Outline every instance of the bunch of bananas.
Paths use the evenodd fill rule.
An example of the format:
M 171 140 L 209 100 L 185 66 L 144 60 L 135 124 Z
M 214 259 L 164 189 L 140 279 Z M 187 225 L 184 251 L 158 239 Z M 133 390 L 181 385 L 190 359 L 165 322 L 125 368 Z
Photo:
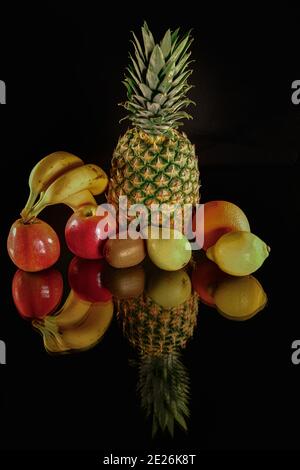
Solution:
M 46 207 L 50 205 L 62 203 L 66 204 L 71 207 L 74 211 L 84 204 L 88 204 L 97 205 L 94 196 L 102 193 L 105 189 L 108 183 L 108 178 L 105 172 L 98 166 L 94 164 L 86 164 L 78 157 L 70 153 L 62 151 L 57 151 L 45 157 L 37 163 L 30 173 L 29 180 L 30 195 L 24 208 L 21 213 L 22 218 L 25 222 L 35 218 Z
M 31 324 L 42 334 L 45 348 L 50 353 L 64 353 L 73 351 L 90 349 L 98 343 L 104 335 L 110 324 L 113 317 L 113 301 L 100 302 L 94 303 L 82 300 L 71 290 L 67 299 L 61 309 L 51 316 L 46 317 L 42 320 L 35 320 Z

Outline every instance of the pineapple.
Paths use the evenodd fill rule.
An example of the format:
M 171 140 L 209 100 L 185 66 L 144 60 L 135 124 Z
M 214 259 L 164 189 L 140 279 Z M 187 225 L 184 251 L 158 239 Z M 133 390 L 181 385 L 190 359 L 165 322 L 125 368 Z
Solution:
M 153 36 L 145 22 L 142 28 L 143 45 L 133 33 L 134 58 L 131 54 L 124 83 L 127 89 L 127 100 L 123 105 L 128 112 L 127 118 L 131 121 L 133 126 L 120 138 L 112 157 L 111 174 L 107 200 L 118 209 L 119 196 L 127 196 L 128 208 L 133 204 L 143 204 L 148 207 L 154 204 L 165 204 L 181 206 L 188 204 L 194 205 L 199 202 L 199 178 L 198 163 L 194 147 L 185 134 L 177 130 L 181 119 L 192 117 L 183 110 L 192 102 L 186 96 L 191 87 L 187 81 L 192 72 L 189 67 L 190 47 L 192 40 L 189 32 L 180 38 L 178 29 L 172 33 L 169 29 L 159 44 L 155 44 Z
M 144 293 L 136 298 L 117 302 L 117 314 L 125 335 L 131 344 L 139 352 L 138 367 L 139 376 L 138 389 L 141 399 L 141 404 L 148 417 L 152 415 L 152 435 L 154 436 L 160 427 L 163 432 L 166 428 L 173 437 L 175 421 L 184 429 L 187 430 L 186 419 L 189 415 L 188 403 L 189 399 L 189 379 L 187 371 L 180 358 L 180 349 L 184 348 L 188 339 L 192 336 L 196 323 L 198 308 L 198 296 L 193 292 L 187 301 L 179 306 L 168 309 L 162 308 Z

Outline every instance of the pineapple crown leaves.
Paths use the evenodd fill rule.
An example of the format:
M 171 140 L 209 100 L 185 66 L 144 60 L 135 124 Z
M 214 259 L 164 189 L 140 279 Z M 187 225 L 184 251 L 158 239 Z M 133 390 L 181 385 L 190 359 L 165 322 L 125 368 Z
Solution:
M 173 32 L 168 28 L 161 42 L 157 45 L 145 21 L 142 30 L 143 43 L 139 42 L 134 32 L 132 41 L 133 49 L 133 55 L 129 54 L 130 63 L 126 70 L 124 84 L 127 90 L 127 101 L 121 104 L 129 113 L 124 119 L 130 119 L 134 125 L 151 134 L 167 133 L 171 128 L 175 129 L 182 125 L 181 120 L 185 118 L 190 120 L 191 116 L 183 110 L 193 102 L 186 95 L 193 86 L 188 84 L 188 79 L 192 72 L 190 65 L 193 61 L 189 59 L 191 55 L 189 49 L 193 41 L 190 30 L 180 38 L 178 29 Z
M 168 430 L 172 437 L 174 433 L 174 425 L 176 421 L 184 431 L 187 431 L 187 425 L 186 420 L 189 416 L 188 402 L 190 393 L 188 372 L 181 361 L 179 352 L 173 354 L 157 356 L 145 355 L 141 355 L 141 361 L 139 365 L 139 377 L 138 390 L 141 396 L 141 404 L 145 412 L 147 417 L 152 416 L 152 435 L 154 436 L 160 428 L 163 431 Z

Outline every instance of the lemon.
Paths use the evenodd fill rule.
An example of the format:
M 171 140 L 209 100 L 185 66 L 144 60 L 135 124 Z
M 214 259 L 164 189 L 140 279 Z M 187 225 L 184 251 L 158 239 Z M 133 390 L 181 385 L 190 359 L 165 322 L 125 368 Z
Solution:
M 191 258 L 191 246 L 187 238 L 179 231 L 172 229 L 167 230 L 165 234 L 163 232 L 161 228 L 157 234 L 154 234 L 154 230 L 151 229 L 150 236 L 147 240 L 147 249 L 149 257 L 154 264 L 161 269 L 169 271 L 175 271 L 180 269 L 187 265 Z M 157 235 L 157 238 L 154 237 Z
M 244 231 L 238 231 L 234 232 L 230 232 L 221 236 L 214 246 L 210 247 L 207 251 L 206 254 L 208 258 L 216 263 L 222 271 L 235 276 L 243 276 L 248 275 L 256 271 L 263 263 L 269 255 L 270 249 L 261 239 L 252 233 Z
M 267 302 L 267 297 L 261 285 L 255 277 L 251 276 L 246 276 L 239 278 L 229 278 L 221 282 L 217 287 L 214 294 L 215 305 L 220 313 L 227 318 L 241 321 L 246 320 L 252 317 L 264 308 Z

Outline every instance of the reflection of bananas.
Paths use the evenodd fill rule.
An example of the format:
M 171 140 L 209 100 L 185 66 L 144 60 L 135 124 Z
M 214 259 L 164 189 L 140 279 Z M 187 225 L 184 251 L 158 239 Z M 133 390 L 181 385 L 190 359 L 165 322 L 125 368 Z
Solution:
M 77 326 L 81 322 L 87 317 L 91 304 L 90 302 L 79 299 L 72 289 L 65 303 L 61 309 L 53 316 L 49 316 L 44 319 L 45 328 L 51 329 L 56 328 L 60 330 L 63 330 Z
M 106 188 L 108 181 L 106 173 L 99 167 L 93 164 L 88 164 L 71 170 L 57 178 L 47 189 L 40 200 L 37 203 L 30 212 L 30 217 L 36 217 L 46 206 L 61 203 L 63 203 L 79 192 L 89 190 L 94 195 L 102 193 Z
M 86 349 L 93 346 L 102 338 L 108 327 L 113 317 L 113 302 L 109 301 L 104 303 L 95 303 L 90 307 L 87 318 L 77 327 L 68 329 L 62 332 L 61 338 L 68 349 Z
M 33 326 L 37 328 L 42 333 L 45 349 L 50 352 L 54 353 L 63 352 L 68 349 L 61 339 L 61 332 L 69 328 L 74 328 L 83 321 L 88 315 L 91 304 L 92 303 L 79 299 L 76 295 L 73 290 L 71 290 L 67 299 L 62 307 L 53 315 L 45 317 L 43 320 L 33 322 Z
M 43 336 L 43 338 L 44 346 L 47 352 L 52 353 L 63 353 L 67 351 L 66 347 L 65 346 L 62 342 L 59 337 L 53 334 L 45 333 L 44 331 Z
M 58 151 L 50 154 L 38 162 L 31 171 L 29 178 L 29 182 L 30 194 L 27 202 L 21 214 L 23 218 L 26 217 L 32 208 L 38 196 L 43 194 L 52 182 L 63 174 L 70 170 L 83 165 L 83 161 L 78 157 L 70 153 L 62 151 Z
M 63 306 L 56 315 L 49 317 L 43 321 L 37 321 L 33 322 L 33 326 L 37 328 L 42 334 L 45 348 L 49 353 L 60 353 L 72 350 L 79 350 L 88 349 L 94 346 L 104 335 L 112 319 L 113 313 L 113 302 L 111 301 L 92 304 L 81 300 L 71 291 L 68 298 Z

